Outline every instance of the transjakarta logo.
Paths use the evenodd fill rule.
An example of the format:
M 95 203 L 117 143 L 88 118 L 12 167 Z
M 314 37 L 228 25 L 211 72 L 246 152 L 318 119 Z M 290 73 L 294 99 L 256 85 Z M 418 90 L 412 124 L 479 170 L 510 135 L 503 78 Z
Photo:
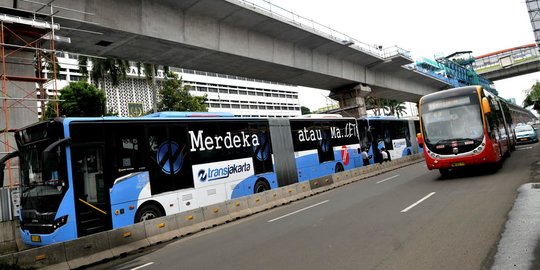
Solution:
M 251 169 L 251 164 L 245 162 L 242 164 L 236 164 L 228 165 L 217 167 L 210 167 L 206 169 L 200 169 L 198 173 L 198 177 L 201 182 L 209 181 L 213 181 L 230 177 L 234 174 L 249 172 Z
M 191 142 L 191 147 L 190 151 L 193 152 L 198 150 L 203 151 L 216 149 L 217 150 L 224 148 L 228 149 L 235 148 L 242 148 L 255 146 L 259 146 L 259 140 L 257 134 L 247 134 L 243 131 L 238 134 L 234 134 L 234 135 L 230 132 L 226 132 L 224 137 L 220 135 L 210 136 L 204 136 L 203 130 L 198 130 L 196 135 L 194 131 L 189 130 L 188 133 L 190 134 Z

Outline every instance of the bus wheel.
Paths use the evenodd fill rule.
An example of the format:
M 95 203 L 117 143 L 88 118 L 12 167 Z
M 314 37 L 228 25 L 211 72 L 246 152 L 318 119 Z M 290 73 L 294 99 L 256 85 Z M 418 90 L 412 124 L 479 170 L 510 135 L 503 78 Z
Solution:
M 143 221 L 149 220 L 163 216 L 162 212 L 161 211 L 157 206 L 149 204 L 144 206 L 137 211 L 135 218 L 135 222 L 137 223 Z
M 344 171 L 343 165 L 341 163 L 337 163 L 335 167 L 335 173 L 341 172 Z
M 254 193 L 258 193 L 263 192 L 271 189 L 267 181 L 263 179 L 261 179 L 256 182 L 254 186 Z

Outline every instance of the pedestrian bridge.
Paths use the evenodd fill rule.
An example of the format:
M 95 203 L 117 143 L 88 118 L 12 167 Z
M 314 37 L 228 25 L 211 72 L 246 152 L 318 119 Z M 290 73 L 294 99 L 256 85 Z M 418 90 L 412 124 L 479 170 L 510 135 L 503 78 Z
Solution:
M 480 75 L 487 79 L 494 81 L 522 75 L 535 72 L 540 71 L 540 54 L 537 46 L 534 43 L 498 51 L 475 57 L 476 59 L 473 65 L 474 70 Z

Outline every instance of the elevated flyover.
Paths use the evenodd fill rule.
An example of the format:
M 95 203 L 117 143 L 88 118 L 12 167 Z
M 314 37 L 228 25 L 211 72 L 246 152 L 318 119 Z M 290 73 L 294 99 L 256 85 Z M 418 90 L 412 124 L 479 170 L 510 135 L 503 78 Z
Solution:
M 142 1 L 120 0 L 57 0 L 48 5 L 49 1 L 41 0 L 28 1 L 2 0 L 0 4 L 0 13 L 44 20 L 52 20 L 61 26 L 56 35 L 71 38 L 71 43 L 56 43 L 56 49 L 91 55 L 121 58 L 148 63 L 181 67 L 279 82 L 302 86 L 331 90 L 332 97 L 340 101 L 342 105 L 358 109 L 357 113 L 362 114 L 362 106 L 357 101 L 367 94 L 379 97 L 416 102 L 421 96 L 448 87 L 447 83 L 415 71 L 401 67 L 413 62 L 406 51 L 399 48 L 379 48 L 362 43 L 332 29 L 322 27 L 314 22 L 293 14 L 291 18 L 278 11 L 279 7 L 258 5 L 251 2 L 234 0 L 152 0 Z

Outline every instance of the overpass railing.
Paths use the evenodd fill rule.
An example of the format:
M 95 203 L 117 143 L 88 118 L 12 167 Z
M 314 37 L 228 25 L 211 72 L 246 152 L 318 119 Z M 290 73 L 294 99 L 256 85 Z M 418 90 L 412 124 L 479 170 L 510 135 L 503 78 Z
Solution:
M 397 46 L 393 46 L 386 48 L 380 46 L 367 44 L 330 27 L 319 23 L 311 19 L 304 17 L 284 8 L 271 3 L 269 0 L 227 0 L 230 2 L 235 2 L 239 5 L 256 10 L 264 10 L 270 17 L 277 18 L 312 32 L 329 38 L 337 42 L 350 47 L 379 57 L 384 59 L 396 56 L 402 56 L 411 59 L 410 52 Z

